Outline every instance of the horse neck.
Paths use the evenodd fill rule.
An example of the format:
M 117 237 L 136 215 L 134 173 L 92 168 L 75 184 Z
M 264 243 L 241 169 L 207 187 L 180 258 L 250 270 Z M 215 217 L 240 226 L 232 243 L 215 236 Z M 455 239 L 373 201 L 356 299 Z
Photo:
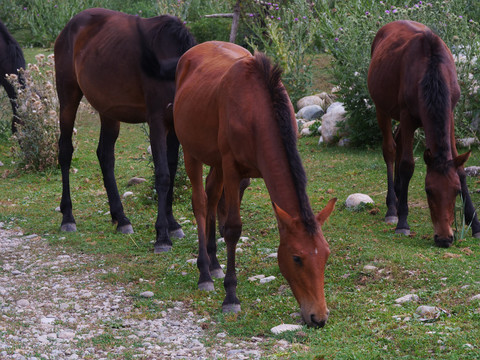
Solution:
M 426 122 L 423 126 L 425 134 L 425 138 L 426 148 L 431 150 L 432 154 L 437 158 L 441 158 L 447 160 L 452 160 L 452 147 L 451 138 L 450 119 L 452 115 L 447 116 L 448 121 L 444 124 L 440 124 L 433 122 L 430 118 L 430 121 Z

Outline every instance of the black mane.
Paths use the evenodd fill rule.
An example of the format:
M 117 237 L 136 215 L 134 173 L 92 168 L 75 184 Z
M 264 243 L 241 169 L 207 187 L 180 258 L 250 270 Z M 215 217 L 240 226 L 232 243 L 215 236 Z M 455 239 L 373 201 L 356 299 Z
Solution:
M 288 95 L 281 81 L 282 70 L 278 64 L 272 65 L 271 61 L 262 53 L 257 52 L 255 55 L 255 62 L 260 70 L 265 75 L 265 83 L 272 99 L 275 116 L 278 124 L 285 150 L 289 166 L 299 203 L 301 218 L 308 233 L 315 234 L 317 230 L 316 222 L 306 191 L 307 178 L 301 160 L 297 147 L 297 140 L 296 133 L 292 126 Z
M 141 65 L 143 70 L 148 76 L 162 80 L 169 80 L 173 81 L 175 77 L 176 66 L 181 55 L 196 44 L 194 37 L 181 21 L 176 17 L 168 15 L 163 15 L 158 17 L 146 20 L 151 21 L 157 21 L 156 25 L 147 33 L 143 31 L 138 18 L 137 26 L 140 36 L 140 42 L 142 50 L 141 61 Z M 161 42 L 161 38 L 166 38 L 173 39 L 176 44 L 175 49 L 161 49 L 163 54 L 175 54 L 165 58 L 159 59 L 155 51 L 157 43 Z

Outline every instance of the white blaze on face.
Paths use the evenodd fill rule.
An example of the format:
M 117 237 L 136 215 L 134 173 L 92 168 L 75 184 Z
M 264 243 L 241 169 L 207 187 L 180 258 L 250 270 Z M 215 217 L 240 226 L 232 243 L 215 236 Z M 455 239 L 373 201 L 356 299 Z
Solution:
M 318 254 L 318 250 L 319 249 L 315 248 L 315 254 Z

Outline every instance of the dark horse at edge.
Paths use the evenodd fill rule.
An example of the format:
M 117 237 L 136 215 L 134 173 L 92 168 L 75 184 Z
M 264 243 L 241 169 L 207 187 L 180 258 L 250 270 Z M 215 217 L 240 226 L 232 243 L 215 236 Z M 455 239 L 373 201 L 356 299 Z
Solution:
M 76 224 L 72 212 L 72 203 L 70 194 L 69 173 L 73 151 L 72 134 L 77 110 L 83 95 L 100 114 L 101 128 L 97 154 L 102 172 L 109 203 L 112 222 L 117 224 L 117 231 L 124 233 L 133 233 L 133 227 L 125 215 L 118 191 L 114 174 L 114 148 L 120 129 L 120 123 L 147 123 L 150 131 L 150 141 L 155 171 L 155 187 L 158 197 L 158 213 L 155 225 L 156 233 L 155 252 L 169 251 L 172 245 L 171 236 L 183 237 L 180 225 L 175 221 L 172 211 L 173 183 L 177 168 L 179 143 L 173 130 L 173 114 L 172 107 L 175 90 L 174 80 L 176 65 L 180 56 L 196 43 L 193 36 L 178 18 L 166 15 L 145 19 L 105 9 L 96 8 L 86 10 L 73 17 L 59 35 L 54 46 L 57 90 L 60 106 L 60 118 L 59 161 L 61 168 L 63 188 L 60 208 L 63 215 L 61 230 L 66 231 L 76 231 Z
M 10 74 L 15 74 L 19 75 L 20 84 L 23 84 L 23 77 L 17 72 L 21 68 L 25 69 L 25 59 L 21 48 L 17 41 L 11 35 L 4 24 L 0 20 L 0 83 L 4 88 L 7 93 L 12 109 L 13 115 L 11 127 L 13 133 L 17 132 L 17 124 L 21 123 L 17 110 L 17 101 L 16 103 L 17 95 L 15 89 L 11 83 L 6 79 L 5 75 Z
M 454 60 L 450 51 L 443 41 L 425 25 L 411 21 L 395 21 L 384 26 L 379 30 L 372 44 L 371 53 L 372 57 L 368 75 L 368 88 L 376 107 L 377 120 L 383 136 L 383 154 L 387 167 L 388 190 L 386 200 L 387 207 L 386 222 L 397 223 L 396 233 L 410 234 L 410 230 L 407 222 L 408 210 L 407 196 L 409 183 L 414 171 L 413 144 L 414 133 L 417 128 L 423 127 L 425 133 L 426 149 L 424 153 L 424 160 L 427 166 L 425 189 L 434 229 L 434 241 L 438 247 L 449 247 L 454 241 L 452 227 L 457 194 L 463 197 L 466 224 L 471 224 L 473 236 L 480 237 L 480 225 L 467 186 L 464 165 L 471 153 L 458 155 L 455 142 L 453 110 L 460 96 L 459 88 Z M 394 140 L 392 132 L 392 118 L 401 122 Z

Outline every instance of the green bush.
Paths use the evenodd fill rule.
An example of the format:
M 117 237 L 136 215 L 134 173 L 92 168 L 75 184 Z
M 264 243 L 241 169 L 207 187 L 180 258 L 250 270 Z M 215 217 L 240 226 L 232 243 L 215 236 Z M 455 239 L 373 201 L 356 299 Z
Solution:
M 225 18 L 203 18 L 188 24 L 190 29 L 198 43 L 213 40 L 225 41 L 229 41 L 230 32 L 231 28 L 232 20 Z
M 407 19 L 420 22 L 432 28 L 447 44 L 457 60 L 457 69 L 462 95 L 455 111 L 457 135 L 464 136 L 472 132 L 470 124 L 480 109 L 478 97 L 474 90 L 480 80 L 477 63 L 474 58 L 479 54 L 480 40 L 478 22 L 454 14 L 450 5 L 454 3 L 448 1 L 427 3 L 421 2 L 409 2 L 404 6 L 394 6 L 382 1 L 356 3 L 338 2 L 333 8 L 330 2 L 323 1 L 317 5 L 318 18 L 320 22 L 319 31 L 321 32 L 324 46 L 334 57 L 333 72 L 340 95 L 347 111 L 346 125 L 349 129 L 351 144 L 359 146 L 377 144 L 381 138 L 376 122 L 375 109 L 369 95 L 366 82 L 370 57 L 370 50 L 373 39 L 380 27 L 394 20 Z

